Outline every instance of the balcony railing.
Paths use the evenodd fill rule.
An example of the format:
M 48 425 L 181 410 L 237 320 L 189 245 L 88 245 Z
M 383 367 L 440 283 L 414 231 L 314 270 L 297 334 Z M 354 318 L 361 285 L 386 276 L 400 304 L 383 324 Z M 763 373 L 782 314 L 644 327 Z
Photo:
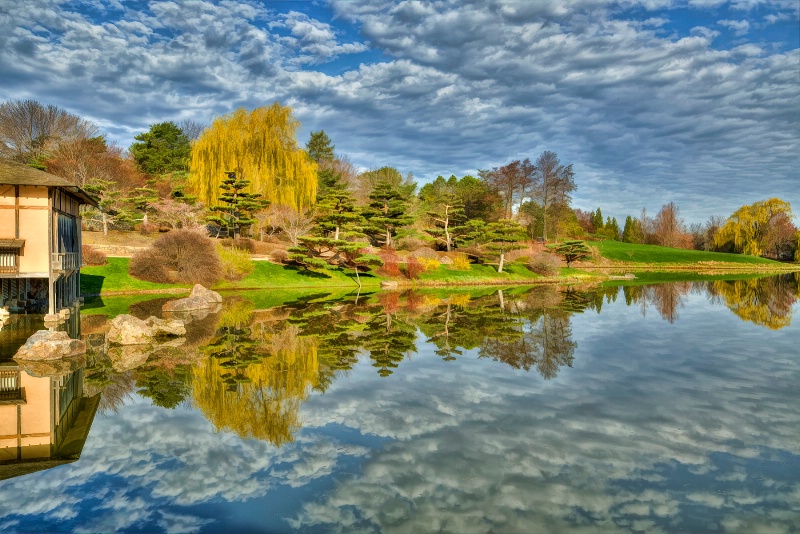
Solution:
M 0 249 L 0 274 L 17 274 L 19 271 L 19 249 Z
M 22 399 L 22 392 L 20 380 L 20 371 L 8 371 L 4 370 L 0 372 L 0 401 L 13 401 Z
M 80 269 L 78 254 L 73 252 L 66 252 L 64 253 L 52 253 L 52 267 L 54 271 L 68 271 Z

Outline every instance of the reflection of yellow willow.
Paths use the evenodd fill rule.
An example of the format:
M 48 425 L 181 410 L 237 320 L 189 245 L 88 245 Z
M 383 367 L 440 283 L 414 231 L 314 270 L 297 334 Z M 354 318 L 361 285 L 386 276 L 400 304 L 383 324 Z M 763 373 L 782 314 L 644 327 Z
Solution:
M 316 341 L 301 337 L 295 335 L 281 341 L 277 350 L 271 355 L 240 369 L 223 368 L 219 359 L 209 358 L 194 368 L 193 381 L 194 400 L 205 416 L 220 431 L 231 431 L 243 438 L 255 438 L 269 441 L 278 446 L 292 441 L 294 432 L 300 428 L 298 410 L 311 388 L 317 385 L 319 370 Z M 224 375 L 233 376 L 237 382 L 236 391 L 230 391 Z
M 776 330 L 790 325 L 792 316 L 792 306 L 797 299 L 791 290 L 780 283 L 781 278 L 770 278 L 768 279 L 752 279 L 729 281 L 713 281 L 713 288 L 716 293 L 722 296 L 727 306 L 738 316 L 743 320 L 747 321 Z

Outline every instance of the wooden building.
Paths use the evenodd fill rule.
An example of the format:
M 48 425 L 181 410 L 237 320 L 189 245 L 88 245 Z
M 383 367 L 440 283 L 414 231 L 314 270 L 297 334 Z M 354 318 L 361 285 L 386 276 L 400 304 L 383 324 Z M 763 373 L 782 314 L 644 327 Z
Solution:
M 0 307 L 24 308 L 34 302 L 47 300 L 47 313 L 54 314 L 65 308 L 71 308 L 77 303 L 80 287 L 81 246 L 81 221 L 79 206 L 83 204 L 97 205 L 95 200 L 84 191 L 67 180 L 16 162 L 0 158 L 0 287 Z

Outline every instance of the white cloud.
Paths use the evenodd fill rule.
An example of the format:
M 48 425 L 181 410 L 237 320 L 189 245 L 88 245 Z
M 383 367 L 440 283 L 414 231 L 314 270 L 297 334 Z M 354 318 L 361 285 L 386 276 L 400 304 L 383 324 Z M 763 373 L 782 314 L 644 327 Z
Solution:
M 720 25 L 728 28 L 733 31 L 736 36 L 740 36 L 744 35 L 748 33 L 750 28 L 750 23 L 746 20 L 730 20 L 727 19 L 718 21 Z
M 278 101 L 291 104 L 307 131 L 325 128 L 338 148 L 360 167 L 396 166 L 423 179 L 452 174 L 462 175 L 551 149 L 578 169 L 575 206 L 590 210 L 598 206 L 619 218 L 639 210 L 646 200 L 653 212 L 665 201 L 675 200 L 688 220 L 706 220 L 710 204 L 722 216 L 763 197 L 778 196 L 800 206 L 794 175 L 800 159 L 797 65 L 800 59 L 797 43 L 764 42 L 752 36 L 759 24 L 789 24 L 800 16 L 795 2 L 766 3 L 737 1 L 728 5 L 743 15 L 718 21 L 721 32 L 737 34 L 736 46 L 728 51 L 719 45 L 720 31 L 698 26 L 688 36 L 673 29 L 671 8 L 685 4 L 666 0 L 613 3 L 597 0 L 523 2 L 494 0 L 489 2 L 332 0 L 333 19 L 321 20 L 298 8 L 281 13 L 260 2 L 159 2 L 142 11 L 109 6 L 104 22 L 49 2 L 9 4 L 1 21 L 0 98 L 39 98 L 103 123 L 124 146 L 151 123 L 187 116 L 206 123 L 213 115 Z M 691 9 L 710 9 L 722 4 L 716 0 L 691 0 Z M 361 33 L 360 39 L 345 38 L 344 27 Z

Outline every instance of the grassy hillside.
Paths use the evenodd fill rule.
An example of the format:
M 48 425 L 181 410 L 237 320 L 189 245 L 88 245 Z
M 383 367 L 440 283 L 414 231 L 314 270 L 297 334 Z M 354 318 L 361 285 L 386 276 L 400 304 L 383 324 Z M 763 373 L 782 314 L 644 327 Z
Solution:
M 780 266 L 786 264 L 763 258 L 738 254 L 733 254 L 680 249 L 650 245 L 624 243 L 612 240 L 587 243 L 598 248 L 602 256 L 610 260 L 628 262 L 640 264 L 679 264 L 686 265 L 701 262 L 718 262 L 742 264 L 751 264 L 767 266 Z

